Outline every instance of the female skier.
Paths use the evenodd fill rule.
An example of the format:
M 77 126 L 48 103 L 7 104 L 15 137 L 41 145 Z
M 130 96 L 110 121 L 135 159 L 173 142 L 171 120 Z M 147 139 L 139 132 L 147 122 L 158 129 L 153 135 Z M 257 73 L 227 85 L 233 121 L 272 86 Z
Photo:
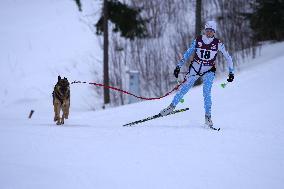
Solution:
M 229 70 L 229 73 L 227 81 L 232 82 L 234 78 L 234 71 L 232 59 L 228 52 L 227 52 L 223 43 L 218 39 L 214 35 L 216 31 L 216 25 L 217 25 L 215 21 L 208 21 L 205 25 L 205 35 L 198 36 L 191 44 L 190 48 L 185 52 L 182 59 L 178 63 L 174 71 L 174 75 L 177 79 L 180 69 L 189 58 L 194 52 L 194 57 L 189 68 L 189 71 L 186 82 L 182 85 L 180 89 L 177 93 L 169 106 L 160 112 L 162 116 L 169 114 L 174 110 L 176 106 L 184 96 L 194 84 L 199 77 L 202 77 L 203 81 L 203 95 L 204 99 L 205 119 L 205 124 L 211 128 L 213 127 L 213 123 L 211 117 L 211 107 L 212 103 L 211 98 L 211 90 L 216 71 L 215 64 L 216 57 L 218 51 L 221 51 L 225 58 L 227 62 Z

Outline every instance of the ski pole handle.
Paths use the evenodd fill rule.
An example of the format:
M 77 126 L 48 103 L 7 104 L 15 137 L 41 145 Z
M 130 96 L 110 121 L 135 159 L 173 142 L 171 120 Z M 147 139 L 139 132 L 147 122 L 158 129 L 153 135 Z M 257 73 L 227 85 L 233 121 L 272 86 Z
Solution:
M 225 88 L 228 83 L 229 82 L 223 82 L 225 83 L 221 83 L 221 87 L 224 88 Z

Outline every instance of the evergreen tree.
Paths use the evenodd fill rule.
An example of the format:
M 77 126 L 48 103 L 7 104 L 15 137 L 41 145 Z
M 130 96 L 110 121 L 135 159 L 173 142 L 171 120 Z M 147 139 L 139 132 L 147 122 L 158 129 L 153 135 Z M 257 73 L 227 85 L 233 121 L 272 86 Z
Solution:
M 251 26 L 255 33 L 255 39 L 259 41 L 268 40 L 277 40 L 279 41 L 284 39 L 284 0 L 256 0 L 256 3 L 252 4 L 254 12 L 250 15 Z
M 142 38 L 147 36 L 146 24 L 146 20 L 144 20 L 139 16 L 141 11 L 141 9 L 132 8 L 116 0 L 109 0 L 111 1 L 107 1 L 108 15 L 108 20 L 109 20 L 115 25 L 112 31 L 115 32 L 120 32 L 122 37 L 132 40 L 136 37 L 138 38 Z M 96 26 L 98 36 L 104 32 L 103 25 L 104 15 L 102 15 L 98 22 L 97 21 Z

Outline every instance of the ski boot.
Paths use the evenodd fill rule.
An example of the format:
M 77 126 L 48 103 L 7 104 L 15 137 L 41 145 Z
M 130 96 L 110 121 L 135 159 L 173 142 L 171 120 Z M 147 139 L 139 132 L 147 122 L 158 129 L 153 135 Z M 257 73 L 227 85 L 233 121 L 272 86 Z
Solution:
M 164 109 L 160 112 L 161 116 L 165 116 L 171 113 L 172 113 L 175 108 L 176 107 L 172 104 L 171 104 L 166 108 Z
M 213 123 L 211 119 L 211 115 L 205 115 L 205 124 L 209 127 L 213 127 Z
M 220 130 L 220 128 L 217 128 L 213 127 L 213 123 L 211 119 L 211 115 L 205 115 L 205 125 L 209 126 L 207 127 L 213 130 L 221 131 Z

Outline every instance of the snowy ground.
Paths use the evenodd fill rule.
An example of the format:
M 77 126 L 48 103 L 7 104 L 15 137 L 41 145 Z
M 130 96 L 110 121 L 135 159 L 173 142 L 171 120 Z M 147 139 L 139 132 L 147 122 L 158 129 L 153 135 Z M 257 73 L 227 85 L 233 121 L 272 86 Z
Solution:
M 31 120 L 26 119 L 31 108 L 28 102 L 13 104 L 0 111 L 0 189 L 49 188 L 138 188 L 177 188 L 181 189 L 196 188 L 210 188 L 214 189 L 227 188 L 235 189 L 268 188 L 279 189 L 284 187 L 284 148 L 283 105 L 284 87 L 282 75 L 284 56 L 278 53 L 284 48 L 284 42 L 264 47 L 262 56 L 252 62 L 247 69 L 237 74 L 234 82 L 223 89 L 219 85 L 225 78 L 215 81 L 213 91 L 213 119 L 216 127 L 222 127 L 220 132 L 203 129 L 203 115 L 202 88 L 198 87 L 193 89 L 185 98 L 185 102 L 178 107 L 190 107 L 187 112 L 148 122 L 135 127 L 122 128 L 122 124 L 156 113 L 162 108 L 169 104 L 171 97 L 158 101 L 144 102 L 96 112 L 84 112 L 71 109 L 70 118 L 64 126 L 56 126 L 52 121 L 53 115 L 50 97 L 32 104 L 35 109 L 35 114 Z M 71 89 L 84 86 L 72 85 Z M 276 53 L 274 57 L 269 58 L 272 53 Z
M 96 79 L 94 72 L 101 69 L 101 51 L 98 41 L 83 20 L 88 18 L 79 14 L 73 0 L 31 0 L 27 1 L 17 0 L 1 0 L 0 5 L 0 78 L 1 82 L 0 93 L 0 189 L 48 189 L 52 188 L 85 189 L 111 189 L 115 188 L 132 189 L 189 188 L 234 189 L 268 188 L 279 189 L 284 187 L 284 132 L 283 123 L 284 87 L 282 75 L 284 57 L 283 53 L 284 43 L 266 45 L 262 50 L 262 56 L 248 62 L 236 76 L 235 81 L 224 89 L 219 86 L 225 78 L 216 79 L 213 89 L 213 120 L 216 127 L 222 127 L 220 132 L 203 129 L 203 104 L 202 89 L 198 87 L 193 89 L 186 95 L 185 100 L 179 107 L 190 107 L 189 111 L 149 122 L 133 127 L 121 127 L 126 123 L 155 114 L 170 103 L 172 96 L 158 101 L 145 102 L 94 112 L 85 110 L 97 103 L 89 85 L 71 85 L 71 115 L 64 126 L 56 126 L 53 122 L 53 113 L 51 93 L 58 74 L 66 76 L 71 80 L 79 79 L 88 81 Z M 26 119 L 31 109 L 35 110 L 32 120 Z M 92 5 L 90 13 L 99 5 Z M 94 1 L 83 0 L 86 4 Z
M 96 80 L 101 78 L 102 68 L 102 51 L 99 44 L 100 41 L 87 24 L 89 20 L 94 22 L 100 15 L 99 7 L 100 1 L 88 0 L 84 0 L 84 12 L 80 14 L 74 0 L 16 0 L 0 0 L 0 7 L 0 79 L 1 83 L 0 92 L 0 106 L 4 107 L 8 107 L 15 103 L 37 103 L 37 101 L 41 101 L 40 97 L 44 96 L 46 98 L 50 97 L 54 84 L 57 80 L 58 75 L 66 77 L 71 81 L 76 80 Z M 84 88 L 76 88 L 72 98 L 83 99 L 72 105 L 74 109 L 90 109 L 95 106 L 87 103 L 90 99 L 96 98 L 95 92 L 87 87 Z M 17 93 L 21 92 L 21 98 Z

